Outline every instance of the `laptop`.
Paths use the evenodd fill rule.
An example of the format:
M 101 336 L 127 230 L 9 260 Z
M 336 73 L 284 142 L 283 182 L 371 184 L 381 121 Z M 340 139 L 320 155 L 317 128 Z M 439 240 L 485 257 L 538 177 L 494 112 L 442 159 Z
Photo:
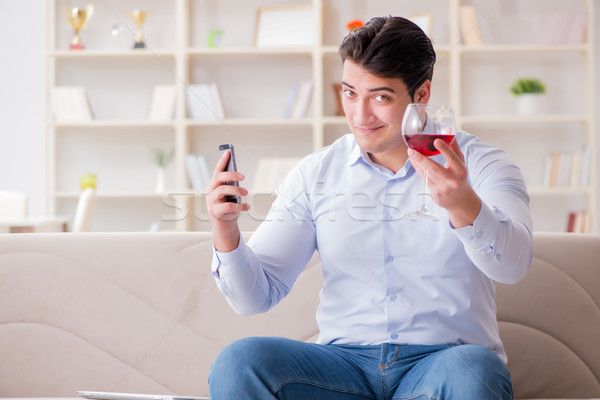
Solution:
M 169 395 L 145 394 L 112 392 L 92 391 L 78 391 L 77 395 L 84 398 L 95 400 L 209 400 L 209 397 L 199 397 L 189 396 Z

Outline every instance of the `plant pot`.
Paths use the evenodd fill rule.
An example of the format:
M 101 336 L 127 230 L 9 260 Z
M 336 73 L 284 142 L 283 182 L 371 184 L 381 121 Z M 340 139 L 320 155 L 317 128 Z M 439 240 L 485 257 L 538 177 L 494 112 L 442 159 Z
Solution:
M 539 94 L 525 93 L 517 97 L 517 107 L 519 114 L 524 116 L 538 114 L 540 107 L 540 102 L 543 96 Z
M 166 186 L 166 178 L 165 169 L 159 167 L 157 170 L 157 174 L 156 187 L 155 189 L 156 193 L 161 193 L 165 192 Z

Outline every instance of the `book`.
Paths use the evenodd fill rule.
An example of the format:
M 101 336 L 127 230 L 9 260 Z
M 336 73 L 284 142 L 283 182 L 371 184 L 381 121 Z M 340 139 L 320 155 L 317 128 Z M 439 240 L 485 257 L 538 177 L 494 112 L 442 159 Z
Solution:
M 475 46 L 484 44 L 483 43 L 482 37 L 479 29 L 475 10 L 473 6 L 467 5 L 461 5 L 459 13 L 460 13 L 460 32 L 462 40 L 465 45 L 473 45 Z
M 298 119 L 305 118 L 308 116 L 310 105 L 312 100 L 313 88 L 313 80 L 302 80 L 299 84 L 296 97 L 292 111 L 291 116 L 292 119 Z
M 293 83 L 292 89 L 288 98 L 288 100 L 284 114 L 284 118 L 291 118 L 294 108 L 296 101 L 296 100 L 298 94 L 298 90 L 300 83 L 299 81 Z
M 63 86 L 53 88 L 51 92 L 51 107 L 56 121 L 63 122 L 84 122 L 91 121 L 93 118 L 86 92 L 85 87 L 75 87 Z
M 216 83 L 202 83 L 190 85 L 186 88 L 186 100 L 188 116 L 193 119 L 208 120 L 218 120 L 226 118 L 219 90 Z
M 590 178 L 591 158 L 591 150 L 589 145 L 587 145 L 582 149 L 581 164 L 580 183 L 578 184 L 582 187 L 588 187 Z
M 589 174 L 591 157 L 589 146 L 585 146 L 582 151 L 575 151 L 555 152 L 551 153 L 546 157 L 544 169 L 543 184 L 546 187 L 569 187 L 574 188 L 579 187 L 583 188 L 587 186 L 589 181 Z
M 176 100 L 176 87 L 173 85 L 158 85 L 153 88 L 148 120 L 152 121 L 161 122 L 168 121 L 172 121 L 174 115 Z
M 588 211 L 584 210 L 583 211 L 571 212 L 568 215 L 568 219 L 566 232 L 573 233 L 590 233 L 592 225 L 591 215 Z
M 187 154 L 185 158 L 185 162 L 189 180 L 191 186 L 193 190 L 198 191 L 203 191 L 207 189 L 210 182 L 210 176 L 208 172 L 208 165 L 205 156 L 197 156 L 194 154 Z

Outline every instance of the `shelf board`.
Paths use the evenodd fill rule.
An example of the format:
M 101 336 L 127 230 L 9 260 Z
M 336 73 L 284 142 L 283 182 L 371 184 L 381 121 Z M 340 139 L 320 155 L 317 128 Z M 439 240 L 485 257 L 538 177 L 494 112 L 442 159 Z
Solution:
M 587 116 L 574 114 L 575 115 L 542 115 L 522 116 L 518 115 L 504 116 L 464 116 L 460 117 L 461 124 L 490 124 L 495 123 L 506 124 L 529 123 L 556 123 L 579 122 L 587 122 Z
M 266 48 L 244 47 L 232 47 L 230 48 L 189 48 L 185 50 L 185 53 L 192 56 L 200 55 L 204 56 L 208 56 L 212 55 L 217 56 L 228 55 L 226 56 L 245 55 L 311 55 L 313 51 L 313 47 L 282 48 Z
M 343 116 L 327 116 L 329 117 L 324 117 L 322 120 L 323 124 L 332 125 L 346 125 L 347 121 L 345 117 Z
M 456 47 L 463 53 L 570 53 L 577 52 L 582 53 L 586 52 L 589 48 L 587 44 L 563 45 L 508 45 L 499 44 L 495 45 L 487 45 L 473 46 L 461 45 Z
M 74 127 L 91 128 L 120 128 L 125 127 L 130 128 L 141 127 L 139 128 L 158 127 L 168 127 L 172 128 L 176 125 L 174 121 L 159 122 L 142 120 L 94 120 L 90 121 L 57 122 L 48 122 L 49 126 L 56 128 L 70 128 Z
M 339 47 L 340 46 L 334 45 L 327 45 L 321 47 L 321 54 L 324 55 L 338 55 Z M 434 44 L 434 48 L 437 54 L 438 53 L 447 53 L 454 49 L 454 48 L 458 46 L 454 46 L 447 44 L 440 45 Z
M 292 125 L 297 126 L 303 126 L 310 125 L 314 122 L 312 118 L 295 119 L 277 118 L 226 118 L 222 120 L 202 120 L 186 119 L 186 125 L 191 127 L 198 126 L 254 126 L 277 125 L 288 126 Z
M 127 49 L 120 50 L 108 49 L 86 49 L 82 50 L 56 50 L 48 53 L 48 57 L 54 57 L 58 59 L 63 58 L 67 59 L 72 58 L 72 59 L 87 58 L 96 58 L 100 57 L 105 58 L 135 58 L 160 57 L 176 57 L 176 52 L 173 50 Z
M 574 194 L 579 195 L 586 195 L 590 193 L 590 188 L 586 187 L 541 187 L 532 187 L 528 188 L 528 194 L 537 196 L 546 195 L 570 195 Z
M 162 193 L 158 193 L 150 191 L 146 192 L 136 192 L 118 191 L 112 192 L 108 191 L 98 191 L 96 195 L 97 198 L 112 199 L 160 199 L 169 196 L 169 194 L 174 193 L 181 194 L 179 193 L 190 194 L 189 189 L 180 191 L 172 190 Z M 79 196 L 79 192 L 67 191 L 57 191 L 50 195 L 57 199 L 77 199 Z

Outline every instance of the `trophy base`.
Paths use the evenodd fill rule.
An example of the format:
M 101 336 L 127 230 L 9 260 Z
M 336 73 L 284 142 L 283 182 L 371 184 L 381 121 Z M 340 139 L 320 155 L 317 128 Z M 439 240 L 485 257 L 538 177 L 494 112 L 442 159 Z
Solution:
M 146 46 L 144 42 L 135 42 L 133 48 L 136 49 L 141 49 L 146 48 Z
M 83 45 L 79 43 L 80 44 L 71 44 L 70 47 L 71 50 L 80 50 L 84 49 L 84 46 Z

